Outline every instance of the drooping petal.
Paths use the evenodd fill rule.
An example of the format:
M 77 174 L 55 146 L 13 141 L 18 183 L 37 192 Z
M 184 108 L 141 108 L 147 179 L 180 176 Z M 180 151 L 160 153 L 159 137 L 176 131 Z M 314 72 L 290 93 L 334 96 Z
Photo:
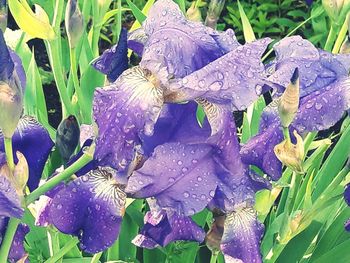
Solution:
M 182 215 L 191 215 L 202 210 L 214 196 L 217 184 L 217 180 L 215 172 L 215 163 L 212 157 L 214 148 L 206 144 L 193 144 L 167 143 L 156 147 L 152 155 L 144 164 L 142 168 L 134 172 L 129 179 L 126 191 L 137 198 L 141 198 L 154 197 L 161 208 L 167 208 L 172 209 Z
M 49 135 L 48 131 L 36 120 L 32 117 L 28 116 L 23 116 L 20 120 L 14 134 L 12 139 L 14 158 L 17 163 L 17 158 L 15 155 L 16 151 L 21 152 L 25 157 L 28 163 L 29 169 L 29 173 L 28 188 L 32 191 L 38 186 L 42 173 L 44 166 L 54 144 Z M 4 152 L 3 136 L 0 131 L 0 151 Z
M 162 210 L 159 212 L 154 213 L 149 211 L 145 216 L 145 224 L 138 235 L 137 235 L 132 242 L 137 246 L 146 248 L 151 249 L 161 245 L 163 247 L 172 242 L 180 240 L 190 241 L 203 242 L 205 235 L 204 231 L 193 221 L 190 217 L 180 216 L 176 213 L 171 211 Z
M 231 30 L 229 34 L 219 33 L 200 23 L 187 20 L 177 4 L 172 1 L 166 0 L 159 0 L 150 9 L 147 19 L 143 22 L 143 28 L 148 39 L 143 50 L 141 66 L 152 71 L 155 65 L 159 64 L 166 69 L 169 77 L 174 76 L 178 78 L 183 77 L 196 70 L 201 68 L 210 62 L 220 57 L 229 50 L 239 45 Z
M 21 218 L 23 215 L 24 211 L 21 205 L 20 197 L 18 195 L 14 187 L 11 183 L 6 177 L 7 176 L 3 173 L 5 172 L 3 168 L 1 168 L 0 171 L 0 216 L 4 216 Z
M 270 39 L 263 39 L 241 46 L 212 62 L 206 66 L 185 77 L 181 80 L 174 81 L 170 86 L 171 91 L 182 94 L 182 99 L 190 100 L 200 97 L 206 99 L 211 102 L 225 104 L 231 104 L 234 110 L 243 110 L 256 100 L 261 94 L 263 86 L 266 82 L 266 74 L 264 66 L 261 62 L 261 57 L 267 46 L 270 42 Z
M 50 210 L 50 220 L 61 232 L 78 236 L 81 243 L 81 248 L 87 252 L 92 253 L 96 253 L 106 249 L 114 243 L 119 234 L 121 221 L 124 214 L 124 208 L 126 196 L 115 178 L 115 174 L 109 169 L 100 169 L 92 171 L 87 174 L 76 179 L 55 195 Z
M 103 52 L 103 54 L 95 60 L 93 61 L 92 66 L 96 69 L 105 74 L 110 82 L 114 82 L 122 73 L 124 71 L 128 68 L 128 59 L 127 52 L 128 54 L 127 37 L 127 30 L 124 28 L 122 28 L 119 38 L 118 43 L 111 48 Z
M 350 68 L 350 55 L 335 55 L 322 50 L 318 50 L 312 43 L 298 36 L 293 36 L 284 39 L 273 46 L 276 54 L 276 58 L 271 69 L 275 72 L 269 77 L 270 81 L 280 85 L 282 89 L 287 86 L 295 68 L 299 67 L 300 78 L 301 98 L 315 91 L 325 87 L 336 81 L 337 79 L 347 76 Z
M 143 70 L 139 67 L 134 67 L 127 70 L 111 85 L 103 88 L 99 88 L 95 91 L 94 102 L 94 118 L 98 126 L 98 136 L 96 142 L 95 158 L 101 165 L 110 166 L 118 170 L 124 170 L 133 159 L 135 146 L 139 144 L 139 134 L 152 135 L 154 124 L 158 118 L 163 104 L 163 91 L 154 80 L 153 76 L 150 72 Z
M 264 225 L 257 220 L 256 213 L 250 204 L 244 203 L 235 206 L 235 211 L 227 215 L 225 220 L 224 231 L 221 243 L 221 250 L 224 255 L 226 262 L 262 262 L 260 250 L 260 241 L 264 232 Z

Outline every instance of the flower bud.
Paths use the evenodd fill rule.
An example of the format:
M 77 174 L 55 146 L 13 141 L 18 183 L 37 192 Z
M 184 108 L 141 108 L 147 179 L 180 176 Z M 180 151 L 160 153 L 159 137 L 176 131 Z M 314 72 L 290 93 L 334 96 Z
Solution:
M 22 113 L 23 107 L 23 90 L 20 82 L 17 75 L 14 71 L 14 64 L 11 58 L 8 48 L 6 44 L 1 30 L 0 32 L 0 112 L 1 110 L 0 119 L 0 128 L 2 132 L 6 138 L 11 138 L 17 126 L 19 120 Z
M 274 147 L 274 151 L 277 158 L 285 165 L 289 167 L 293 170 L 298 173 L 303 173 L 302 162 L 303 162 L 304 154 L 304 147 L 303 140 L 296 130 L 295 129 L 293 133 L 296 139 L 296 144 L 294 144 L 288 139 L 285 140 L 279 144 Z
M 291 79 L 291 83 L 287 86 L 279 101 L 278 105 L 278 109 L 281 122 L 282 126 L 285 128 L 289 127 L 289 126 L 293 120 L 297 112 L 299 105 L 299 75 L 298 68 L 296 68 Z
M 0 0 L 0 30 L 1 28 L 2 32 L 6 32 L 5 31 L 7 27 L 8 11 L 8 9 L 7 0 Z
M 196 6 L 196 1 L 193 1 L 189 9 L 187 10 L 186 14 L 188 19 L 192 21 L 201 22 L 202 22 L 202 18 L 200 9 Z
M 18 162 L 15 167 L 14 172 L 14 184 L 16 189 L 19 194 L 23 194 L 29 178 L 29 170 L 27 161 L 24 155 L 18 151 L 16 153 L 18 161 Z
M 343 43 L 340 49 L 339 53 L 342 54 L 350 54 L 350 43 L 349 36 L 348 36 Z
M 76 148 L 79 142 L 80 132 L 79 126 L 75 116 L 71 115 L 66 119 L 62 121 L 58 127 L 56 134 L 56 146 L 62 157 L 64 161 L 68 161 L 68 160 L 71 156 Z
M 333 21 L 337 21 L 341 15 L 343 11 L 347 12 L 346 11 L 345 9 L 347 9 L 349 4 L 348 2 L 350 1 L 346 0 L 322 0 L 322 4 L 325 10 L 328 15 Z
M 83 18 L 78 5 L 77 0 L 68 0 L 66 8 L 65 19 L 65 25 L 68 38 L 69 42 L 71 48 L 75 48 L 79 42 L 79 41 L 82 36 L 84 28 L 84 23 Z
M 220 245 L 224 230 L 225 218 L 227 217 L 224 215 L 218 215 L 214 213 L 214 221 L 209 231 L 206 236 L 205 241 L 207 246 L 211 251 L 215 253 L 219 251 L 220 251 Z
M 225 0 L 211 0 L 208 9 L 207 16 L 205 21 L 205 25 L 214 29 L 216 29 L 217 22 L 219 18 L 225 4 Z

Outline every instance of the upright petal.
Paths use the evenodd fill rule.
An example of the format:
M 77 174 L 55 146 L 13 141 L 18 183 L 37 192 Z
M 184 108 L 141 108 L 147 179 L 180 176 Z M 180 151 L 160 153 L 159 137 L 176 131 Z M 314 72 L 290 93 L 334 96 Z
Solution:
M 163 92 L 158 83 L 150 72 L 139 67 L 135 67 L 125 71 L 114 83 L 109 86 L 103 88 L 99 88 L 95 91 L 94 102 L 94 118 L 98 126 L 98 136 L 96 142 L 95 158 L 101 165 L 110 166 L 118 170 L 125 170 L 127 166 L 134 158 L 134 150 L 136 145 L 140 144 L 139 135 L 141 134 L 152 135 L 154 124 L 158 118 L 163 104 Z
M 214 196 L 217 184 L 217 180 L 215 172 L 215 163 L 212 157 L 213 153 L 213 149 L 210 145 L 204 144 L 193 144 L 167 143 L 156 147 L 152 155 L 144 164 L 142 168 L 134 172 L 129 179 L 126 191 L 136 198 L 154 197 L 161 208 L 165 208 L 172 209 L 182 215 L 191 215 L 202 210 Z
M 38 186 L 42 173 L 45 164 L 49 155 L 54 144 L 49 135 L 48 131 L 36 120 L 32 117 L 28 116 L 23 116 L 20 120 L 14 134 L 12 138 L 13 150 L 14 153 L 17 151 L 23 153 L 28 163 L 29 169 L 29 175 L 28 188 L 32 191 Z M 0 132 L 0 151 L 4 152 L 3 136 Z M 17 157 L 14 155 L 15 160 L 17 163 Z
M 224 227 L 224 231 L 221 243 L 221 250 L 225 257 L 225 262 L 262 262 L 260 250 L 260 241 L 264 232 L 264 225 L 257 220 L 256 213 L 253 208 L 253 207 L 246 203 L 241 203 L 234 208 L 236 210 L 226 216 Z
M 142 56 L 144 46 L 148 40 L 148 37 L 145 32 L 143 28 L 139 28 L 129 33 L 128 38 L 127 45 L 128 43 L 128 48 L 129 48 L 134 51 L 134 52 L 140 56 Z
M 231 30 L 228 34 L 216 32 L 200 23 L 187 20 L 176 3 L 169 0 L 159 0 L 152 7 L 147 18 L 143 24 L 143 28 L 148 39 L 143 50 L 141 66 L 151 70 L 158 64 L 165 68 L 169 77 L 174 76 L 178 78 L 183 77 L 196 70 L 201 68 L 210 62 L 218 58 L 231 49 L 239 45 Z
M 322 50 L 319 50 L 308 41 L 303 39 L 299 36 L 294 36 L 283 39 L 274 46 L 276 54 L 276 59 L 273 68 L 275 71 L 269 78 L 269 80 L 280 85 L 282 88 L 287 86 L 295 68 L 298 67 L 300 74 L 300 87 L 301 97 L 305 96 L 317 90 L 325 87 L 336 81 L 339 78 L 347 76 L 350 68 L 350 55 L 335 55 Z
M 176 213 L 172 211 L 161 210 L 160 212 L 147 212 L 145 216 L 145 224 L 138 235 L 134 239 L 132 242 L 137 246 L 146 248 L 151 249 L 160 246 L 164 247 L 168 244 L 175 241 L 181 240 L 190 241 L 203 242 L 205 235 L 204 231 L 189 217 L 181 216 Z
M 92 253 L 96 253 L 104 250 L 112 245 L 119 235 L 121 221 L 124 214 L 124 208 L 126 197 L 121 187 L 115 178 L 115 174 L 109 169 L 101 169 L 92 171 L 68 184 L 67 187 L 55 194 L 50 210 L 50 220 L 61 232 L 78 236 L 81 243 L 81 248 L 87 252 Z
M 225 104 L 230 103 L 234 110 L 243 110 L 256 100 L 261 94 L 263 85 L 266 81 L 266 74 L 264 65 L 261 62 L 261 57 L 270 41 L 269 39 L 262 39 L 239 47 L 212 62 L 201 69 L 196 71 L 180 80 L 173 82 L 170 86 L 170 90 L 174 92 L 181 93 L 183 100 L 189 100 L 201 97 L 211 102 Z
M 124 28 L 122 28 L 119 38 L 118 43 L 111 48 L 104 51 L 102 55 L 92 62 L 92 66 L 96 69 L 105 74 L 110 82 L 114 82 L 128 67 L 128 59 L 127 52 L 128 54 L 127 35 L 127 30 Z

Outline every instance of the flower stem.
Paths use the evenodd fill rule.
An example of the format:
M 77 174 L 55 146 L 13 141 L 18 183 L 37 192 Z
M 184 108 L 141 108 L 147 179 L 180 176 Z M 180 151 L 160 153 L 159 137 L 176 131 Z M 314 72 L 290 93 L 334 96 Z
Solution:
M 210 258 L 210 263 L 216 263 L 217 262 L 218 252 L 212 252 L 211 259 Z
M 20 219 L 14 218 L 10 218 L 7 226 L 5 234 L 3 240 L 1 244 L 0 251 L 0 262 L 7 262 L 8 255 L 16 232 L 18 226 L 20 222 Z
M 27 196 L 26 201 L 27 205 L 33 202 L 42 195 L 48 191 L 53 188 L 61 182 L 67 179 L 73 175 L 76 172 L 87 164 L 93 159 L 92 155 L 84 153 L 79 159 L 70 166 L 63 171 L 57 175 L 48 180 L 45 184 L 42 185 Z
M 15 167 L 13 156 L 12 139 L 13 138 L 8 138 L 4 137 L 4 140 L 5 152 L 8 166 L 11 172 L 13 172 Z
M 47 263 L 54 263 L 58 261 L 60 259 L 73 248 L 79 243 L 79 240 L 77 238 L 73 238 L 65 244 L 56 254 L 44 262 Z
M 290 139 L 289 128 L 287 127 L 282 127 L 283 131 L 284 138 L 289 141 L 290 141 Z

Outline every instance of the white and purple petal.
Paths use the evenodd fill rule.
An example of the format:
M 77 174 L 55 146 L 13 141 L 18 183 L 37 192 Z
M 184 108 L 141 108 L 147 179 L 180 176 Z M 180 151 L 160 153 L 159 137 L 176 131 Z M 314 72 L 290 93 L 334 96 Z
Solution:
M 227 215 L 226 216 L 224 227 L 224 231 L 221 242 L 221 250 L 225 258 L 225 262 L 229 263 L 232 262 L 262 262 L 262 259 L 260 251 L 260 242 L 264 232 L 264 225 L 258 221 L 254 208 L 250 204 L 242 203 L 235 206 L 235 210 Z
M 161 211 L 155 213 L 151 211 L 147 212 L 145 216 L 145 224 L 138 235 L 134 239 L 132 242 L 137 246 L 146 248 L 151 249 L 160 246 L 164 247 L 168 244 L 172 242 L 180 240 L 189 241 L 203 242 L 205 235 L 204 231 L 189 217 L 181 216 L 176 213 L 172 211 L 161 210 Z
M 78 236 L 83 250 L 90 253 L 96 253 L 104 250 L 112 245 L 117 238 L 119 234 L 122 218 L 124 214 L 126 196 L 122 189 L 122 187 L 117 181 L 114 172 L 110 169 L 98 169 L 76 179 L 59 192 L 55 194 L 50 209 L 50 220 L 61 232 Z
M 126 170 L 127 167 L 134 158 L 134 147 L 140 144 L 139 134 L 152 135 L 153 131 L 153 127 L 159 116 L 163 102 L 163 91 L 154 77 L 150 72 L 139 67 L 134 67 L 127 70 L 111 85 L 103 88 L 99 88 L 95 91 L 94 100 L 94 118 L 98 127 L 98 135 L 96 141 L 95 159 L 103 166 L 110 166 L 120 171 Z

